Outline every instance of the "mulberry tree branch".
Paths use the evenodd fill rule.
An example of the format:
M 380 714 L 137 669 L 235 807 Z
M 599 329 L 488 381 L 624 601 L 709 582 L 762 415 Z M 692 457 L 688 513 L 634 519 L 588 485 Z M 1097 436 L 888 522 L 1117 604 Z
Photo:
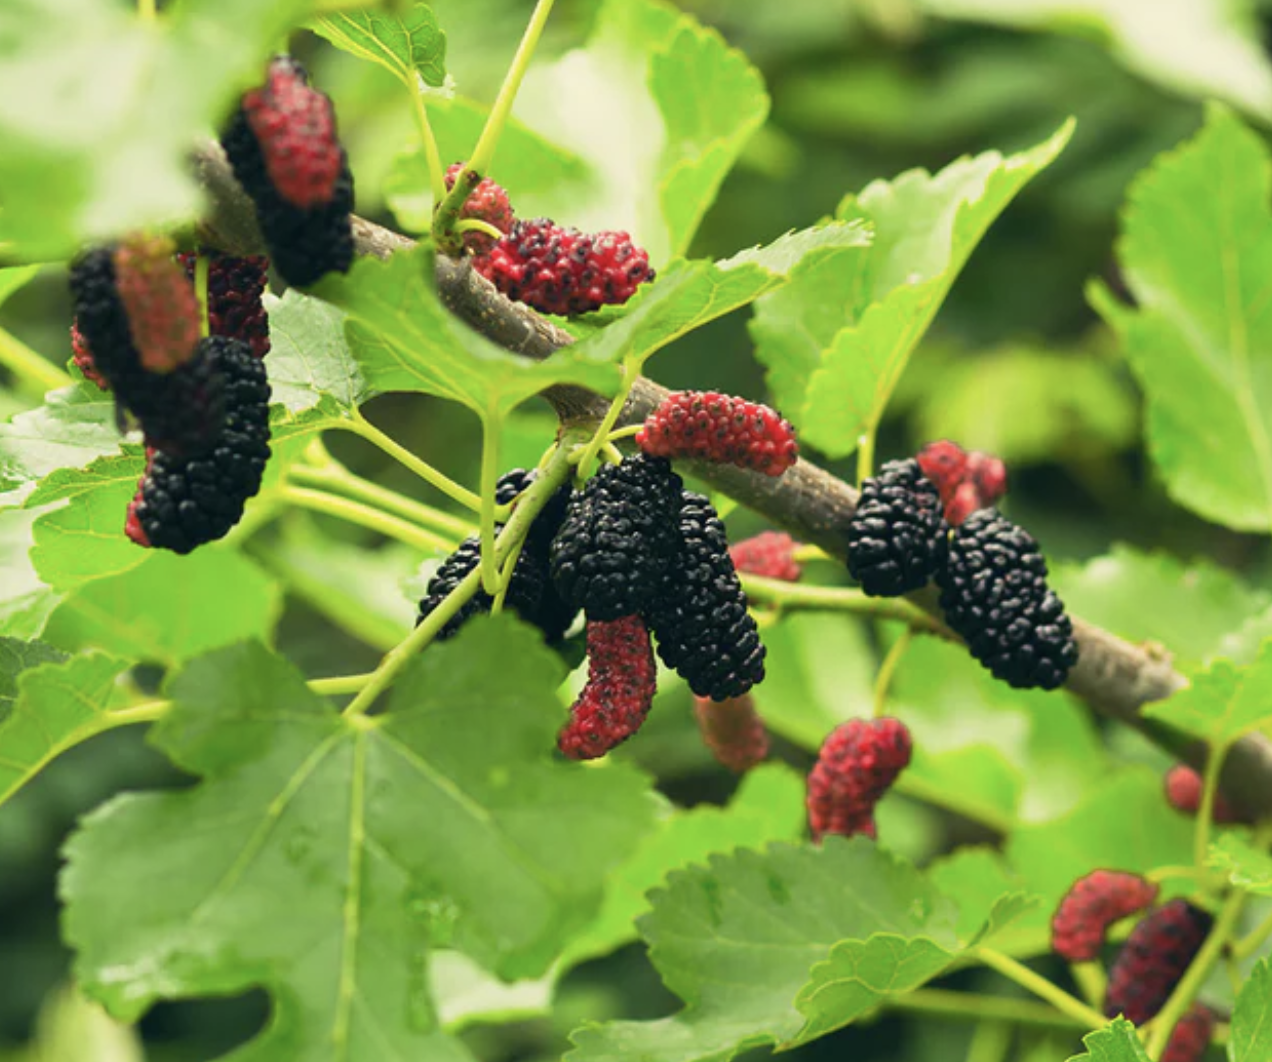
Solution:
M 1144 704 L 1166 698 L 1186 685 L 1186 680 L 1160 652 L 1124 640 L 1075 616 L 1073 622 L 1080 653 L 1078 664 L 1071 670 L 1065 687 L 1097 711 L 1143 732 L 1197 769 L 1204 770 L 1207 747 L 1142 716 Z M 856 489 L 803 458 L 779 478 L 726 466 L 690 463 L 690 472 L 808 542 L 843 560 L 846 530 L 857 508 Z M 440 296 L 451 311 L 489 339 L 512 352 L 540 360 L 573 341 L 570 335 L 524 306 L 505 299 L 467 264 L 438 256 L 437 283 Z M 195 164 L 210 203 L 201 238 L 226 253 L 251 254 L 265 250 L 251 203 L 239 188 L 218 146 L 210 143 L 197 154 Z M 1272 741 L 1252 733 L 1231 746 L 1221 774 L 1221 789 L 1242 815 L 1253 819 L 1272 816 Z M 565 425 L 599 421 L 608 409 L 606 400 L 582 388 L 558 385 L 543 392 Z M 358 217 L 353 220 L 357 253 L 382 258 L 415 245 L 411 239 Z M 619 427 L 639 423 L 669 392 L 644 377 L 638 379 L 618 422 Z M 929 589 L 910 596 L 915 604 L 940 617 L 935 592 Z

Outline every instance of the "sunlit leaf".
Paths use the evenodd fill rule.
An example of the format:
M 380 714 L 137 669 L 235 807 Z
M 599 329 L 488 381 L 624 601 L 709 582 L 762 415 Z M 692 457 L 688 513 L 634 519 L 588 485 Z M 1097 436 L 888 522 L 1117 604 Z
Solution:
M 445 80 L 446 39 L 431 8 L 425 3 L 417 2 L 401 15 L 377 10 L 358 10 L 321 16 L 310 25 L 313 31 L 339 48 L 364 60 L 378 64 L 397 76 L 410 90 L 415 91 L 417 74 L 427 84 L 438 88 Z
M 1239 668 L 1224 660 L 1216 661 L 1205 671 L 1194 676 L 1190 686 L 1173 694 L 1168 700 L 1153 703 L 1145 707 L 1145 714 L 1151 718 L 1160 719 L 1208 741 L 1215 747 L 1225 746 L 1272 719 L 1272 640 L 1263 645 L 1254 663 Z
M 1105 1029 L 1098 1030 L 1083 1037 L 1087 1052 L 1072 1058 L 1069 1062 L 1150 1062 L 1133 1024 L 1123 1018 L 1117 1018 Z
M 1272 1055 L 1272 965 L 1265 959 L 1257 964 L 1238 995 L 1232 1017 L 1229 1042 L 1229 1062 L 1258 1062 Z

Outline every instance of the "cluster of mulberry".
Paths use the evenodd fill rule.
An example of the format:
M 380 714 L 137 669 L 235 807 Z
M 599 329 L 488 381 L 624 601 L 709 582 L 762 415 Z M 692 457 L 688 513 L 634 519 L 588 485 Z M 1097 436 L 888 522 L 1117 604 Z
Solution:
M 1085 962 L 1097 959 L 1109 928 L 1114 923 L 1150 907 L 1156 899 L 1160 887 L 1137 874 L 1115 871 L 1097 870 L 1076 881 L 1060 902 L 1051 922 L 1051 941 L 1053 951 L 1068 962 Z
M 689 458 L 734 465 L 778 477 L 796 462 L 799 451 L 793 427 L 769 407 L 717 392 L 672 392 L 647 418 L 634 439 L 646 454 L 672 458 Z
M 1000 459 L 977 451 L 968 452 L 948 439 L 927 444 L 916 457 L 923 471 L 939 490 L 947 522 L 952 526 L 959 526 L 972 512 L 995 505 L 1006 494 L 1007 478 L 1005 465 Z
M 1110 969 L 1103 1013 L 1110 1018 L 1122 1014 L 1135 1025 L 1140 1025 L 1154 1017 L 1164 1005 L 1204 943 L 1213 921 L 1208 913 L 1182 899 L 1174 899 L 1152 911 L 1135 926 Z
M 885 717 L 874 719 L 853 718 L 838 726 L 825 740 L 808 779 L 806 800 L 810 829 L 815 842 L 830 834 L 849 836 L 860 834 L 875 838 L 874 808 L 910 761 L 913 746 L 908 729 L 897 718 Z
M 489 178 L 481 178 L 470 190 L 460 214 L 461 219 L 473 219 L 482 221 L 506 235 L 512 228 L 515 218 L 506 190 Z M 471 255 L 478 256 L 487 255 L 495 248 L 496 238 L 486 233 L 478 231 L 463 232 L 462 240 Z M 463 163 L 455 163 L 446 169 L 445 184 L 449 191 L 463 170 Z
M 290 285 L 310 286 L 327 272 L 346 272 L 352 263 L 353 249 L 351 213 L 354 203 L 353 178 L 337 134 L 334 111 L 329 97 L 309 86 L 305 69 L 290 57 L 278 56 L 269 64 L 264 85 L 246 92 L 220 140 L 238 181 L 255 205 L 258 222 L 275 267 Z
M 1203 779 L 1197 771 L 1185 764 L 1178 764 L 1168 770 L 1164 779 L 1164 788 L 1167 801 L 1175 809 L 1186 814 L 1195 816 L 1199 811 L 1202 799 Z M 1241 820 L 1221 792 L 1216 791 L 1212 809 L 1212 821 L 1218 824 L 1230 824 Z

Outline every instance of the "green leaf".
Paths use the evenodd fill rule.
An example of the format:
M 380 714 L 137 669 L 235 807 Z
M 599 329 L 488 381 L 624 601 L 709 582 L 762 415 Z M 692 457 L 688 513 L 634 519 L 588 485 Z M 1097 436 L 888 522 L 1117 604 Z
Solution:
M 600 771 L 554 760 L 554 734 L 563 713 L 555 694 L 560 665 L 534 632 L 504 615 L 472 621 L 455 640 L 431 646 L 407 665 L 382 716 L 347 719 L 310 691 L 287 663 L 251 642 L 194 660 L 171 686 L 175 706 L 154 733 L 157 746 L 202 782 L 186 791 L 120 797 L 93 814 L 69 843 L 63 882 L 66 936 L 77 949 L 77 980 L 117 1015 L 135 1019 L 157 999 L 218 995 L 263 985 L 274 996 L 274 1019 L 240 1056 L 255 1059 L 436 1058 L 458 1050 L 440 1035 L 426 980 L 429 947 L 456 947 L 507 979 L 537 975 L 596 910 L 604 880 L 650 826 L 652 807 L 639 774 L 615 763 Z
M 971 940 L 987 926 L 996 925 L 995 906 L 1009 895 L 1020 898 L 1016 902 L 1026 902 L 1026 897 L 1021 891 L 1021 881 L 1008 867 L 1000 854 L 989 849 L 964 846 L 935 861 L 928 867 L 927 876 L 940 892 L 954 902 L 959 912 L 957 931 L 961 940 Z M 1023 940 L 1024 933 L 1048 925 L 1050 913 L 1029 897 L 1029 906 L 1010 923 L 1009 931 L 1019 931 Z M 1011 954 L 1016 950 L 1016 941 L 1000 932 L 995 939 L 995 946 Z
M 811 268 L 780 298 L 757 308 L 757 356 L 773 376 L 784 410 L 810 444 L 835 457 L 851 454 L 863 429 L 878 418 L 918 341 L 922 338 L 961 269 L 991 223 L 1031 178 L 1047 166 L 1066 145 L 1073 128 L 1070 121 L 1041 145 L 1007 158 L 996 152 L 958 160 L 935 176 L 921 170 L 908 171 L 892 182 L 875 182 L 839 206 L 840 219 L 872 223 L 875 235 L 867 260 L 850 277 L 836 276 L 830 263 Z M 825 303 L 839 310 L 838 319 L 828 314 Z M 807 323 L 808 334 L 795 333 Z
M 1257 964 L 1238 995 L 1231 1023 L 1228 1052 L 1229 1062 L 1259 1062 L 1272 1056 L 1272 965 L 1266 958 Z
M 10 710 L 0 723 L 0 805 L 57 754 L 110 726 L 104 715 L 108 708 L 119 706 L 123 699 L 115 681 L 128 665 L 123 661 L 99 653 L 31 666 L 17 675 L 18 694 Z
M 18 678 L 22 672 L 44 663 L 60 663 L 66 659 L 66 654 L 44 641 L 25 641 L 10 637 L 0 637 L 0 723 L 9 717 L 18 695 Z
M 36 265 L 0 268 L 0 304 L 4 303 L 12 294 L 26 285 L 37 275 L 41 267 Z
M 92 384 L 81 383 L 48 393 L 42 406 L 15 416 L 8 424 L 0 425 L 0 486 L 12 486 L 38 480 L 60 469 L 85 466 L 96 458 L 120 453 L 121 437 L 116 424 L 115 403 L 112 396 Z
M 142 563 L 127 572 L 89 582 L 68 595 L 51 616 L 44 637 L 53 644 L 71 650 L 94 646 L 128 659 L 173 666 L 196 655 L 248 638 L 270 639 L 282 610 L 282 588 L 252 561 L 230 549 L 201 549 L 185 557 L 158 550 L 146 551 Z
M 1233 884 L 1248 891 L 1272 896 L 1272 857 L 1235 833 L 1224 834 L 1210 846 L 1206 864 L 1224 873 Z
M 128 6 L 94 0 L 13 0 L 0 9 L 0 39 L 6 58 L 0 73 L 0 239 L 15 242 L 26 258 L 66 258 L 78 245 L 143 227 L 195 219 L 201 205 L 187 159 L 191 145 L 223 119 L 236 93 L 260 76 L 262 59 L 308 10 L 308 0 L 184 0 L 154 24 L 138 19 Z
M 41 633 L 60 596 L 40 579 L 30 559 L 34 523 L 40 514 L 18 510 L 0 510 L 0 569 L 5 573 L 0 585 L 0 634 L 22 639 L 34 638 Z
M 1105 1029 L 1097 1030 L 1083 1037 L 1083 1042 L 1089 1051 L 1079 1056 L 1074 1056 L 1068 1062 L 1150 1062 L 1133 1024 L 1123 1018 L 1117 1018 Z
M 1131 366 L 1146 395 L 1148 448 L 1173 500 L 1205 518 L 1239 530 L 1272 532 L 1272 431 L 1267 412 L 1272 405 L 1272 309 L 1262 295 L 1265 278 L 1272 267 L 1272 169 L 1264 142 L 1229 112 L 1214 105 L 1200 134 L 1160 158 L 1130 187 L 1118 252 L 1123 278 L 1137 305 L 1132 309 L 1118 302 L 1105 286 L 1092 286 L 1091 301 L 1117 332 Z
M 1269 606 L 1269 594 L 1250 588 L 1234 575 L 1201 557 L 1185 563 L 1165 553 L 1149 553 L 1118 543 L 1107 554 L 1082 563 L 1064 562 L 1054 565 L 1048 581 L 1071 611 L 1134 642 L 1158 642 L 1172 653 L 1176 665 L 1190 671 L 1220 654 L 1228 655 L 1231 637 L 1245 622 L 1263 614 Z
M 1145 716 L 1161 720 L 1206 740 L 1215 748 L 1225 747 L 1249 731 L 1257 729 L 1272 719 L 1272 642 L 1265 641 L 1254 663 L 1239 668 L 1224 660 L 1218 660 L 1205 671 L 1194 676 L 1190 686 L 1173 694 L 1168 700 L 1145 705 Z
M 316 409 L 325 410 L 334 419 L 340 419 L 378 393 L 368 385 L 345 337 L 345 313 L 331 303 L 300 293 L 295 288 L 287 290 L 281 299 L 268 294 L 265 301 L 270 323 L 271 350 L 267 362 L 272 402 L 281 404 L 292 418 Z
M 441 87 L 445 79 L 446 38 L 431 8 L 426 3 L 416 3 L 401 16 L 374 10 L 361 10 L 325 15 L 314 20 L 309 28 L 342 50 L 389 70 L 412 92 L 418 91 L 417 76 L 430 86 Z

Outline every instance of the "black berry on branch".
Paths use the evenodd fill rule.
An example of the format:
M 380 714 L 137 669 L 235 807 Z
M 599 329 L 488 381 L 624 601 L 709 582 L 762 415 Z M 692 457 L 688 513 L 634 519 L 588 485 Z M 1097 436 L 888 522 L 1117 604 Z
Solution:
M 665 459 L 638 454 L 624 459 L 619 465 L 605 465 L 569 501 L 565 517 L 550 547 L 552 578 L 563 599 L 584 610 L 589 620 L 609 621 L 645 611 L 662 588 L 662 577 L 679 546 L 676 528 L 683 482 Z
M 1212 916 L 1182 899 L 1174 899 L 1152 911 L 1134 927 L 1110 969 L 1104 1008 L 1105 1015 L 1111 1018 L 1121 1014 L 1137 1026 L 1146 1022 L 1159 1012 L 1199 951 L 1212 925 Z
M 1178 811 L 1195 816 L 1199 811 L 1202 799 L 1203 779 L 1197 771 L 1185 764 L 1178 764 L 1167 771 L 1164 780 L 1164 788 L 1168 803 Z M 1240 820 L 1222 793 L 1216 791 L 1213 804 L 1212 821 L 1219 824 L 1230 824 Z
M 1187 1013 L 1177 1022 L 1159 1062 L 1202 1062 L 1213 1035 L 1216 1022 L 1215 1014 L 1209 1007 L 1195 1002 Z
M 869 596 L 897 596 L 921 588 L 944 563 L 947 549 L 948 531 L 937 489 L 924 475 L 916 459 L 890 461 L 863 484 L 856 512 L 847 531 L 847 563 L 849 572 Z
M 947 563 L 936 575 L 941 590 L 940 603 L 949 626 L 966 640 L 970 653 L 996 676 L 1016 688 L 1057 689 L 1077 660 L 1078 652 L 1070 621 L 1059 598 L 1047 587 L 1045 562 L 1033 537 L 991 508 L 972 514 L 952 535 Z
M 474 268 L 508 298 L 524 303 L 541 312 L 569 316 L 592 312 L 604 305 L 625 303 L 641 283 L 654 280 L 655 272 L 649 266 L 647 253 L 636 246 L 626 232 L 583 233 L 542 218 L 516 221 L 510 232 L 497 242 L 489 253 L 474 260 Z
M 729 553 L 725 529 L 710 501 L 703 495 L 684 491 L 676 523 L 681 541 L 665 572 L 656 598 L 645 613 L 656 639 L 660 658 L 686 681 L 695 695 L 719 701 L 741 696 L 764 679 L 765 650 Z
M 225 420 L 212 445 L 200 456 L 182 457 L 149 447 L 147 469 L 128 512 L 125 531 L 130 539 L 142 546 L 168 549 L 181 554 L 224 536 L 240 519 L 246 502 L 258 492 L 269 453 L 269 388 L 263 363 L 253 355 L 247 343 L 224 337 L 211 337 L 200 341 L 210 372 L 222 382 L 226 409 Z
M 506 191 L 490 178 L 482 178 L 471 190 L 460 213 L 460 219 L 473 219 L 483 221 L 506 235 L 511 229 L 516 219 Z M 477 256 L 489 254 L 496 244 L 496 239 L 489 234 L 477 231 L 467 231 L 462 234 L 463 243 L 470 253 Z M 445 171 L 445 187 L 450 190 L 463 169 L 463 163 L 454 163 Z
M 143 369 L 156 374 L 171 373 L 192 359 L 200 335 L 199 310 L 194 290 L 173 258 L 174 246 L 167 238 L 135 237 L 120 244 L 114 252 L 116 288 L 128 319 L 132 341 Z
M 632 615 L 609 621 L 588 620 L 586 638 L 589 671 L 587 682 L 571 709 L 571 719 L 558 735 L 558 747 L 568 758 L 583 760 L 602 756 L 637 732 L 648 714 L 656 688 L 656 670 L 648 631 L 640 616 Z
M 910 761 L 913 748 L 909 731 L 901 721 L 890 717 L 873 719 L 853 718 L 839 725 L 826 739 L 808 779 L 806 803 L 812 837 L 817 842 L 830 833 L 849 837 L 859 833 L 875 839 L 874 808 Z
M 290 285 L 309 286 L 327 272 L 346 272 L 352 263 L 353 246 L 350 214 L 354 203 L 352 175 L 337 134 L 334 111 L 329 97 L 309 86 L 306 72 L 297 61 L 280 55 L 269 64 L 265 84 L 246 93 L 220 140 L 237 179 L 254 204 L 260 227 L 276 269 Z
M 1114 923 L 1151 906 L 1156 899 L 1160 887 L 1137 874 L 1110 870 L 1097 870 L 1076 881 L 1061 900 L 1051 922 L 1052 950 L 1068 962 L 1092 961 L 1098 957 L 1109 927 Z
M 110 391 L 109 381 L 97 371 L 91 351 L 85 338 L 79 329 L 77 321 L 73 321 L 70 331 L 73 361 L 79 369 L 86 380 L 90 381 L 103 390 Z
M 695 716 L 704 742 L 717 761 L 730 770 L 740 774 L 759 764 L 766 758 L 769 748 L 769 736 L 750 692 L 738 697 L 717 701 L 704 697 L 694 697 Z
M 208 313 L 210 334 L 240 339 L 248 342 L 257 357 L 264 357 L 270 349 L 268 316 L 263 303 L 263 296 L 267 288 L 269 262 L 266 256 L 235 257 L 215 252 L 203 252 L 209 256 L 208 281 Z M 188 278 L 194 279 L 198 255 L 191 253 L 183 253 L 178 256 Z
M 737 572 L 788 582 L 796 582 L 802 577 L 802 566 L 795 560 L 794 553 L 797 543 L 787 533 L 766 531 L 733 544 L 728 550 Z
M 720 393 L 684 391 L 670 394 L 647 418 L 635 438 L 642 450 L 650 455 L 674 458 L 689 458 L 736 466 L 778 477 L 797 460 L 798 448 L 793 427 L 769 407 Z

